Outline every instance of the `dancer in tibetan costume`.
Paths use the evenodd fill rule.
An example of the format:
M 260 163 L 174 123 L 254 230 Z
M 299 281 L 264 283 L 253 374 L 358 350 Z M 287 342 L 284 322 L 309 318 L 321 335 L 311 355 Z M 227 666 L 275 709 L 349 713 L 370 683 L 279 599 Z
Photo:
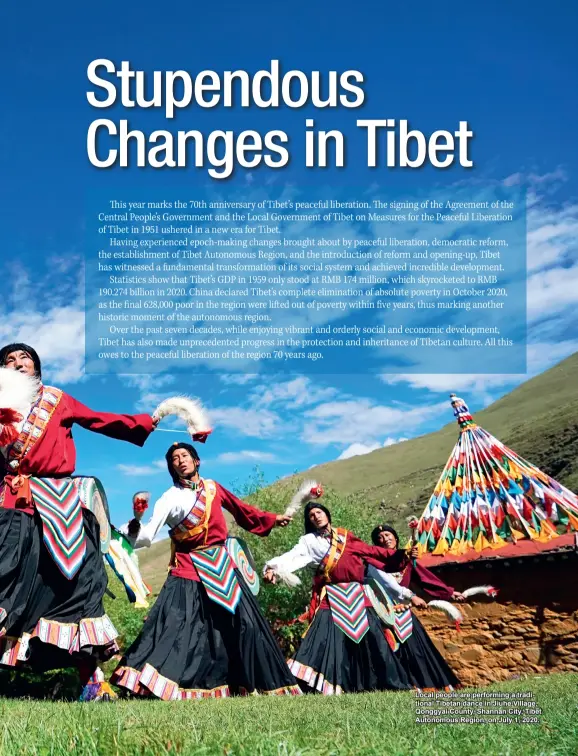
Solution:
M 131 530 L 139 530 L 135 541 L 136 547 L 149 546 L 164 525 L 169 524 L 172 550 L 170 573 L 144 624 L 142 632 L 125 654 L 111 681 L 133 693 L 170 700 L 228 696 L 234 694 L 299 695 L 301 691 L 290 671 L 250 588 L 226 547 L 227 525 L 223 510 L 228 511 L 242 528 L 260 536 L 267 536 L 275 526 L 285 526 L 292 518 L 259 510 L 241 501 L 216 482 L 199 477 L 200 459 L 194 447 L 186 443 L 175 443 L 166 453 L 167 466 L 174 484 L 156 503 L 150 523 L 143 526 L 138 521 L 131 523 Z
M 407 563 L 401 571 L 392 573 L 379 570 L 375 573 L 370 568 L 379 566 L 377 562 L 370 559 L 368 576 L 374 576 L 385 594 L 389 612 L 392 616 L 393 624 L 386 630 L 396 654 L 412 684 L 419 689 L 426 690 L 440 689 L 451 690 L 460 684 L 457 678 L 434 645 L 420 621 L 413 613 L 408 603 L 415 607 L 425 608 L 428 604 L 410 589 L 410 583 L 437 599 L 459 601 L 463 600 L 462 594 L 445 584 L 432 573 L 414 560 Z M 372 540 L 375 545 L 388 549 L 398 549 L 399 539 L 395 530 L 387 525 L 379 525 L 372 531 Z
M 370 546 L 345 529 L 332 527 L 330 511 L 313 500 L 304 509 L 306 533 L 291 551 L 268 561 L 264 571 L 265 580 L 274 583 L 279 578 L 290 584 L 296 580 L 292 573 L 309 565 L 318 567 L 313 584 L 313 596 L 310 608 L 310 626 L 299 648 L 288 664 L 306 691 L 318 691 L 326 695 L 377 690 L 406 690 L 411 688 L 408 678 L 385 638 L 382 625 L 365 592 L 363 585 L 367 558 L 373 558 L 382 568 L 397 569 L 406 559 L 405 552 Z
M 96 516 L 87 508 L 91 479 L 73 477 L 76 454 L 71 429 L 75 423 L 90 431 L 142 446 L 155 426 L 155 420 L 149 415 L 121 415 L 93 411 L 59 389 L 41 384 L 41 361 L 34 349 L 24 344 L 11 344 L 0 350 L 0 461 L 2 481 L 0 485 L 0 666 L 38 671 L 77 666 L 84 686 L 81 700 L 98 700 L 112 694 L 97 666 L 98 661 L 110 658 L 117 650 L 117 631 L 104 611 L 103 602 L 107 579 L 100 547 L 101 532 Z

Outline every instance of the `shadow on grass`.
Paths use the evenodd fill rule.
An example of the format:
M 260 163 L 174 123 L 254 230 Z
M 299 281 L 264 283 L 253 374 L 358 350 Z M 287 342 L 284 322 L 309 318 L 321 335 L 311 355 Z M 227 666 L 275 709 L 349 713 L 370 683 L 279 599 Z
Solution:
M 57 701 L 68 702 L 78 700 L 80 693 L 80 685 L 78 671 L 71 669 L 54 670 L 41 674 L 28 673 L 21 671 L 16 672 L 7 670 L 0 670 L 0 696 L 9 699 L 31 699 L 41 701 Z

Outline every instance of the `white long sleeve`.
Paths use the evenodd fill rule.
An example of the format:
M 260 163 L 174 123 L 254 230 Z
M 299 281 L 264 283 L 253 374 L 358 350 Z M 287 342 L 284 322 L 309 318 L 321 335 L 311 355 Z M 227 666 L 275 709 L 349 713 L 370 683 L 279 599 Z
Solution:
M 167 524 L 171 529 L 181 522 L 189 513 L 196 502 L 197 494 L 190 489 L 173 486 L 164 493 L 155 503 L 152 516 L 146 525 L 141 525 L 137 536 L 130 539 L 134 548 L 148 547 L 152 544 L 162 527 Z
M 304 535 L 291 550 L 283 554 L 268 561 L 264 568 L 264 572 L 268 569 L 272 569 L 277 572 L 281 572 L 292 573 L 309 565 L 315 562 L 309 550 Z
M 280 573 L 291 573 L 310 565 L 319 565 L 322 561 L 330 547 L 330 541 L 325 537 L 310 533 L 301 537 L 295 546 L 289 551 L 268 561 L 264 568 L 264 572 L 269 568 Z
M 138 534 L 130 539 L 134 548 L 150 547 L 158 533 L 165 524 L 171 511 L 171 504 L 166 491 L 155 504 L 152 516 L 145 526 L 141 524 Z

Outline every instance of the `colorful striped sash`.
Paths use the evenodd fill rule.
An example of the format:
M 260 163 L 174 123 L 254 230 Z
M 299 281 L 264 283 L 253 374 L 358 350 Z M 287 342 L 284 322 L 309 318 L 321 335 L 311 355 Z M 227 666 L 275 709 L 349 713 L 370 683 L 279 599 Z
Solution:
M 401 643 L 405 642 L 412 634 L 413 626 L 411 609 L 404 609 L 395 613 L 394 629 L 397 637 Z
M 212 504 L 216 494 L 216 486 L 213 480 L 207 479 L 201 479 L 196 494 L 195 502 L 189 513 L 185 516 L 181 522 L 169 531 L 169 536 L 173 541 L 178 542 L 189 540 L 196 537 L 200 532 L 206 534 L 211 514 Z
M 330 585 L 326 587 L 328 600 L 333 620 L 342 632 L 356 643 L 360 642 L 370 628 L 365 603 L 365 593 L 361 584 L 355 582 Z
M 234 614 L 241 597 L 241 589 L 234 570 L 233 562 L 224 546 L 215 546 L 205 549 L 191 552 L 190 556 L 209 598 L 225 608 Z
M 322 575 L 326 581 L 329 581 L 329 576 L 343 554 L 347 543 L 347 529 L 340 528 L 332 528 L 330 536 L 330 542 L 328 550 L 318 568 L 318 574 Z
M 86 551 L 86 542 L 79 491 L 75 481 L 70 478 L 61 479 L 39 478 L 32 477 L 29 482 L 36 510 L 42 519 L 43 529 L 43 540 L 54 561 L 66 578 L 70 580 L 76 575 L 83 561 Z
M 9 466 L 13 471 L 17 471 L 20 465 L 20 461 L 26 456 L 43 435 L 50 420 L 63 395 L 61 390 L 53 387 L 45 386 L 38 400 L 33 406 L 23 425 L 22 429 L 18 437 L 8 450 L 7 459 Z
M 168 532 L 171 539 L 171 556 L 169 568 L 176 566 L 176 544 L 196 539 L 199 535 L 203 535 L 203 545 L 206 545 L 209 524 L 211 515 L 213 501 L 216 495 L 216 486 L 213 480 L 201 478 L 196 493 L 195 501 L 190 511 L 183 520 Z M 191 494 L 195 495 L 192 489 Z

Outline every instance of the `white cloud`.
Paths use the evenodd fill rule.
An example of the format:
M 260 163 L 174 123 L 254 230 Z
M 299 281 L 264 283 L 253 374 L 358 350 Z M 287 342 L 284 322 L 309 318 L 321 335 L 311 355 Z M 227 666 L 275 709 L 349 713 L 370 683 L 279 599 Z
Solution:
M 346 448 L 336 459 L 339 460 L 343 460 L 358 456 L 367 454 L 381 448 L 381 444 L 377 442 L 366 444 L 355 442 Z
M 141 412 L 152 413 L 162 401 L 171 397 L 174 392 L 169 391 L 163 392 L 149 391 L 145 390 L 140 395 L 135 403 L 136 410 Z M 174 418 L 170 417 L 163 421 L 164 426 Z
M 386 447 L 398 444 L 408 440 L 409 439 L 406 437 L 393 438 L 389 437 L 383 442 L 382 447 Z
M 273 462 L 278 461 L 276 455 L 271 453 L 253 450 L 241 450 L 243 451 L 221 453 L 214 462 L 222 464 L 233 464 L 241 462 Z
M 237 385 L 241 386 L 251 382 L 259 377 L 258 374 L 242 373 L 219 373 L 219 380 L 226 385 Z
M 119 464 L 115 468 L 124 475 L 128 477 L 139 477 L 155 475 L 163 471 L 166 471 L 166 462 L 163 460 L 159 460 L 152 463 L 153 464 L 143 465 Z
M 251 399 L 255 407 L 267 407 L 273 404 L 284 404 L 289 410 L 312 404 L 334 397 L 338 391 L 332 388 L 317 387 L 307 376 L 299 376 L 291 380 L 281 383 L 272 383 L 256 387 L 251 394 Z
M 528 313 L 530 321 L 545 318 L 551 318 L 570 307 L 574 308 L 578 303 L 578 264 L 570 267 L 557 267 L 541 271 L 531 276 L 528 281 Z
M 170 389 L 162 390 L 165 387 L 172 386 L 175 382 L 175 375 L 167 374 L 136 375 L 122 374 L 118 376 L 121 382 L 126 386 L 130 388 L 137 388 L 140 393 L 134 404 L 136 412 L 143 412 L 151 414 L 161 402 L 175 394 L 175 391 Z M 182 422 L 176 418 L 170 417 L 163 420 L 162 424 L 163 428 L 182 427 Z
M 532 174 L 526 178 L 532 189 L 528 192 L 527 225 L 528 281 L 527 290 L 528 318 L 531 325 L 541 321 L 562 318 L 566 321 L 573 316 L 578 299 L 578 203 L 555 204 L 545 197 L 556 188 L 557 183 L 567 178 L 561 169 L 541 176 Z
M 392 446 L 408 439 L 404 437 L 396 438 L 388 437 L 383 443 L 375 442 L 365 444 L 356 442 L 347 447 L 337 458 L 337 460 L 342 460 L 357 456 L 368 454 L 380 448 Z
M 264 438 L 283 432 L 284 419 L 287 414 L 306 406 L 310 406 L 336 396 L 336 389 L 317 386 L 307 376 L 298 376 L 288 381 L 278 382 L 273 381 L 253 387 L 247 395 L 246 407 L 236 406 L 232 407 L 216 406 L 207 409 L 214 428 L 227 429 L 245 437 Z M 294 427 L 299 423 L 301 418 L 291 413 L 290 425 Z
M 528 251 L 528 270 L 533 271 L 545 268 L 565 258 L 570 250 L 576 249 L 576 238 L 578 231 L 578 206 L 574 205 L 554 211 L 537 208 L 528 211 L 527 253 Z
M 446 393 L 467 391 L 478 392 L 486 392 L 490 390 L 521 383 L 551 367 L 572 354 L 578 351 L 578 339 L 561 341 L 556 343 L 537 343 L 529 344 L 527 348 L 527 374 L 508 374 L 489 375 L 481 374 L 459 374 L 455 375 L 443 374 L 381 374 L 379 378 L 389 385 L 404 383 L 415 389 L 425 389 L 433 393 Z
M 414 389 L 426 389 L 434 393 L 450 393 L 454 391 L 483 391 L 493 388 L 501 387 L 510 383 L 523 380 L 526 376 L 504 375 L 432 374 L 400 374 L 398 375 L 386 375 L 380 376 L 383 381 L 389 385 L 393 385 L 401 383 L 406 383 Z
M 447 403 L 410 408 L 379 405 L 365 398 L 325 403 L 305 412 L 306 421 L 302 433 L 302 439 L 308 443 L 319 445 L 353 443 L 367 444 L 375 443 L 375 438 L 385 434 L 415 430 L 429 420 L 447 410 Z
M 27 343 L 37 350 L 42 361 L 43 377 L 57 383 L 74 383 L 84 378 L 84 311 L 77 305 L 54 307 L 45 312 L 34 309 L 25 309 L 11 312 L 0 318 L 0 337 L 3 343 L 12 342 L 22 342 Z
M 567 180 L 567 175 L 563 168 L 560 167 L 555 170 L 544 174 L 528 173 L 519 172 L 506 177 L 502 182 L 504 186 L 514 186 L 526 183 L 532 186 L 561 182 Z
M 515 173 L 505 178 L 502 182 L 504 186 L 509 187 L 515 186 L 519 185 L 522 181 L 523 177 L 521 173 Z
M 39 354 L 42 364 L 44 378 L 55 383 L 64 384 L 76 382 L 84 378 L 84 283 L 83 266 L 77 256 L 72 253 L 66 255 L 46 255 L 47 272 L 40 277 L 33 275 L 36 271 L 25 269 L 19 262 L 3 261 L 2 276 L 11 283 L 0 303 L 0 337 L 3 343 L 16 342 L 29 343 Z
M 144 393 L 150 393 L 164 386 L 173 384 L 176 380 L 173 374 L 163 374 L 157 373 L 152 375 L 150 374 L 137 375 L 119 374 L 119 378 L 127 387 L 135 387 Z
M 266 409 L 231 407 L 216 407 L 208 411 L 215 427 L 225 428 L 236 431 L 242 435 L 249 437 L 264 438 L 272 435 L 279 430 L 281 419 L 276 413 Z
M 578 337 L 577 339 L 560 341 L 555 343 L 540 343 L 538 342 L 528 345 L 527 351 L 528 363 L 528 374 L 531 376 L 536 375 L 553 366 L 564 359 L 578 351 Z

